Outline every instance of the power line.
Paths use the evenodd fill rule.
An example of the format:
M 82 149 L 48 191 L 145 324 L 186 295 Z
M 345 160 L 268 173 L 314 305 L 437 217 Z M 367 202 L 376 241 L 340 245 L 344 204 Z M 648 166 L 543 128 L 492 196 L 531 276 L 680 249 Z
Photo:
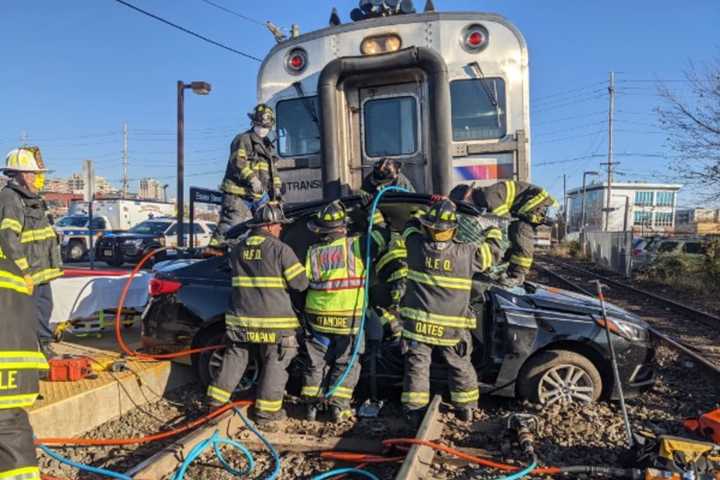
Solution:
M 115 1 L 143 14 L 155 19 L 165 24 L 177 29 L 206 42 L 247 58 L 258 62 L 262 62 L 262 59 L 223 44 L 176 24 L 149 12 L 129 3 L 124 0 L 115 0 Z
M 203 2 L 223 11 L 227 13 L 231 14 L 262 27 L 265 27 L 265 23 L 225 7 L 221 5 L 215 3 L 209 0 L 200 0 Z

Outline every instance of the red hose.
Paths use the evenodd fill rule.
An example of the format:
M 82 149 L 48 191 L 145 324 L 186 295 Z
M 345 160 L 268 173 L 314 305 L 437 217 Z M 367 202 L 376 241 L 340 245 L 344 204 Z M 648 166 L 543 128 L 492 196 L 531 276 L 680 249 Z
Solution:
M 405 459 L 402 456 L 390 457 L 371 455 L 361 453 L 338 451 L 326 451 L 320 453 L 321 458 L 331 460 L 352 463 L 383 463 L 399 461 Z
M 382 442 L 385 446 L 404 445 L 420 445 L 429 447 L 444 452 L 472 463 L 507 472 L 512 472 L 520 470 L 520 467 L 494 461 L 470 455 L 450 447 L 438 443 L 412 438 L 401 438 L 397 439 L 389 439 Z M 534 470 L 530 473 L 541 475 L 556 475 L 561 473 L 560 467 L 541 467 Z
M 217 345 L 185 350 L 169 354 L 148 355 L 136 351 L 130 348 L 125 342 L 122 336 L 121 320 L 122 310 L 130 287 L 134 278 L 145 263 L 152 257 L 158 253 L 168 248 L 161 248 L 152 251 L 145 255 L 132 270 L 129 277 L 122 290 L 118 303 L 115 319 L 115 336 L 118 344 L 126 355 L 145 360 L 164 360 L 182 357 L 193 354 L 221 349 L 225 345 Z

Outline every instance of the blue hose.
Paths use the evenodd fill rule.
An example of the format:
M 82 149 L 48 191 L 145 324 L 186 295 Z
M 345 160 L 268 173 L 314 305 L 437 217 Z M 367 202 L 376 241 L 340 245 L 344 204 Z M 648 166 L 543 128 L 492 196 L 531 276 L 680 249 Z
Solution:
M 224 468 L 232 475 L 236 477 L 240 477 L 248 474 L 255 468 L 254 459 L 250 451 L 243 445 L 238 442 L 227 438 L 221 437 L 217 431 L 207 439 L 201 441 L 193 447 L 180 467 L 173 476 L 171 480 L 183 480 L 187 470 L 190 466 L 208 447 L 212 446 L 216 456 Z M 242 470 L 233 469 L 225 459 L 221 452 L 220 447 L 225 444 L 229 445 L 241 451 L 247 460 L 247 466 Z
M 281 460 L 279 454 L 269 441 L 256 429 L 250 420 L 246 418 L 238 408 L 234 407 L 235 413 L 240 416 L 240 417 L 248 428 L 258 437 L 270 452 L 274 461 L 274 468 L 271 474 L 263 480 L 274 480 L 278 478 L 281 472 Z
M 311 478 L 311 480 L 324 480 L 329 479 L 335 476 L 346 474 L 353 474 L 363 476 L 372 480 L 379 480 L 379 478 L 373 474 L 367 471 L 361 469 L 351 468 L 338 468 L 324 473 Z
M 494 480 L 518 480 L 530 475 L 533 470 L 537 467 L 537 461 L 535 460 L 529 465 L 524 469 L 516 472 L 510 475 L 500 477 Z
M 69 459 L 43 445 L 39 445 L 39 447 L 46 455 L 59 462 L 70 466 L 77 469 L 98 475 L 121 480 L 132 480 L 132 478 L 124 474 L 101 468 L 89 466 Z
M 372 262 L 371 251 L 372 241 L 373 219 L 377 209 L 377 206 L 382 196 L 389 191 L 407 192 L 408 190 L 404 188 L 396 186 L 389 186 L 380 189 L 373 199 L 369 216 L 369 223 L 367 232 L 364 285 L 364 300 L 361 318 L 359 328 L 359 332 L 356 336 L 353 348 L 352 356 L 345 369 L 336 382 L 325 394 L 325 398 L 330 398 L 335 392 L 344 382 L 352 369 L 357 359 L 363 335 L 364 335 L 364 328 L 369 300 L 369 281 L 371 269 L 370 266 Z

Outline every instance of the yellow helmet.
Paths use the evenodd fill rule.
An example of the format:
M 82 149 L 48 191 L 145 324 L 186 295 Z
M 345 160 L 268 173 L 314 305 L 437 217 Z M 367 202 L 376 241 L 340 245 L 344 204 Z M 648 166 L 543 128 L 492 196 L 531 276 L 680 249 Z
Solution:
M 47 172 L 39 148 L 34 146 L 30 146 L 28 147 L 21 147 L 11 150 L 6 157 L 5 167 L 1 170 L 4 172 L 10 171 L 27 172 L 34 172 L 36 173 Z

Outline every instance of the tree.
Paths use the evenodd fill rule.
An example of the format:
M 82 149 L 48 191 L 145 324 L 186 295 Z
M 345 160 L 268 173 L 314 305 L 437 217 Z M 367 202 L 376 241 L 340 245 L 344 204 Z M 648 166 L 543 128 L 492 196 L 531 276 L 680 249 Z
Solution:
M 691 64 L 684 74 L 689 86 L 688 95 L 682 96 L 663 83 L 658 84 L 658 92 L 664 104 L 656 109 L 661 127 L 668 132 L 667 145 L 674 153 L 675 162 L 670 166 L 683 180 L 702 189 L 703 196 L 710 200 L 720 200 L 720 56 L 712 62 L 701 67 Z

